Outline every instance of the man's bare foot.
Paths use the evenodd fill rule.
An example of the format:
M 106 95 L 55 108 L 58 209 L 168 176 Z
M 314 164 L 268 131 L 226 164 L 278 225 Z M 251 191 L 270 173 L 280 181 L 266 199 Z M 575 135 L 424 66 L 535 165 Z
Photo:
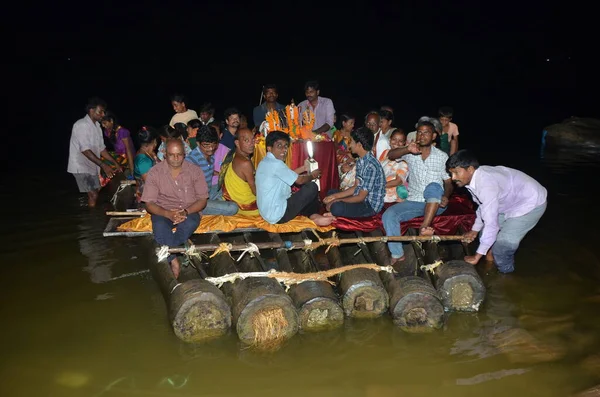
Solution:
M 433 236 L 435 232 L 435 229 L 431 227 L 424 227 L 420 228 L 420 235 L 423 236 Z
M 399 270 L 395 267 L 402 264 L 406 259 L 407 258 L 403 255 L 402 257 L 398 258 L 391 258 L 391 265 L 394 269 Z
M 318 214 L 314 214 L 310 216 L 310 219 L 318 226 L 328 226 L 336 220 L 337 219 L 333 216 L 325 216 Z
M 180 273 L 180 265 L 179 260 L 177 257 L 170 262 L 171 269 L 176 280 L 177 279 Z

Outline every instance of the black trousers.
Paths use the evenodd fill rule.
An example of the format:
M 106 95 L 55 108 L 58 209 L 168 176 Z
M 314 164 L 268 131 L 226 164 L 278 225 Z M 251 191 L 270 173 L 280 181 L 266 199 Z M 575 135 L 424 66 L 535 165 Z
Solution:
M 287 208 L 282 218 L 276 223 L 280 224 L 288 222 L 300 214 L 308 217 L 316 213 L 319 213 L 320 205 L 318 198 L 318 187 L 314 182 L 310 182 L 303 185 L 300 190 L 290 196 L 287 200 Z

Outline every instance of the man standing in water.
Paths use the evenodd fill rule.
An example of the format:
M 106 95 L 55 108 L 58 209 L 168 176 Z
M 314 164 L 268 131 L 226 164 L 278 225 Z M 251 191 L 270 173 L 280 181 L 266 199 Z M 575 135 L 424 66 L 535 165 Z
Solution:
M 107 151 L 104 144 L 103 135 L 100 123 L 105 114 L 106 108 L 106 103 L 102 100 L 98 98 L 93 98 L 88 101 L 86 108 L 87 115 L 83 118 L 74 123 L 71 137 L 68 164 L 68 172 L 73 174 L 76 180 L 80 192 L 88 194 L 88 207 L 95 207 L 98 198 L 98 194 L 100 187 L 99 172 L 101 168 L 108 178 L 112 178 L 115 173 L 111 167 L 102 161 L 102 157 L 112 163 L 118 172 L 122 171 L 121 167 L 111 155 Z
M 205 177 L 201 168 L 185 160 L 184 142 L 179 139 L 168 139 L 166 146 L 166 152 L 165 161 L 159 163 L 149 170 L 141 200 L 146 203 L 147 212 L 151 214 L 152 225 L 155 241 L 162 246 L 175 247 L 183 245 L 194 232 L 200 223 L 200 213 L 206 206 L 208 198 L 208 189 Z M 179 259 L 171 253 L 168 258 L 175 279 L 179 276 L 180 268 Z M 172 232 L 175 226 L 176 232 Z
M 305 84 L 305 95 L 307 99 L 299 104 L 298 107 L 301 115 L 309 106 L 315 116 L 315 120 L 312 132 L 315 134 L 328 133 L 334 125 L 334 119 L 335 111 L 333 103 L 331 99 L 319 96 L 320 94 L 320 89 L 318 81 L 310 81 Z
M 487 260 L 493 260 L 501 273 L 509 273 L 514 271 L 514 256 L 522 239 L 538 222 L 546 210 L 547 202 L 547 190 L 534 179 L 520 171 L 502 166 L 481 166 L 473 154 L 466 150 L 460 150 L 449 158 L 446 165 L 450 172 L 453 180 L 459 187 L 465 186 L 471 193 L 473 200 L 479 204 L 476 220 L 471 230 L 465 234 L 465 239 L 469 242 L 473 241 L 482 230 L 478 248 L 475 255 L 465 257 L 465 261 L 474 265 L 487 253 Z

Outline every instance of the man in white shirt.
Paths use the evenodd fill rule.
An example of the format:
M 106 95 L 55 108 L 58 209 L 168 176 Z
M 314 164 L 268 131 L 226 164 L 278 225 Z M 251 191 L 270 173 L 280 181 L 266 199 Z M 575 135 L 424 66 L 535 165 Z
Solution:
M 186 98 L 182 95 L 176 94 L 171 97 L 171 102 L 173 109 L 176 113 L 172 117 L 169 123 L 170 126 L 173 127 L 178 123 L 182 123 L 186 125 L 191 120 L 199 118 L 197 114 L 194 110 L 188 109 L 186 103 Z
M 106 108 L 106 103 L 102 100 L 98 98 L 91 98 L 86 107 L 87 115 L 83 118 L 74 123 L 71 136 L 67 171 L 73 174 L 77 182 L 80 192 L 88 194 L 88 207 L 95 207 L 98 197 L 98 193 L 100 186 L 99 173 L 101 168 L 105 173 L 108 178 L 114 177 L 114 172 L 110 165 L 103 162 L 102 158 L 110 162 L 119 173 L 123 170 L 116 161 L 107 151 L 104 144 L 103 135 L 100 123 L 105 114 Z

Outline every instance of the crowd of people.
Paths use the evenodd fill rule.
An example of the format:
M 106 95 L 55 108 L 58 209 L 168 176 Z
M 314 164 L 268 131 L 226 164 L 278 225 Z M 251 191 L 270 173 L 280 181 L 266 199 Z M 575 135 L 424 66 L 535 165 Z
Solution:
M 259 216 L 272 225 L 286 223 L 299 216 L 306 216 L 319 226 L 329 226 L 338 218 L 364 218 L 381 214 L 386 236 L 400 236 L 402 222 L 421 217 L 420 234 L 433 235 L 432 221 L 447 208 L 455 184 L 467 188 L 478 205 L 476 222 L 464 238 L 470 241 L 481 235 L 476 255 L 465 257 L 466 262 L 475 264 L 483 257 L 494 261 L 502 273 L 514 271 L 514 254 L 526 233 L 538 223 L 546 208 L 546 189 L 526 174 L 510 168 L 481 166 L 471 152 L 458 149 L 458 126 L 452 122 L 453 110 L 449 107 L 441 107 L 436 117 L 423 116 L 417 121 L 414 131 L 408 133 L 394 125 L 394 110 L 388 106 L 366 113 L 362 127 L 360 119 L 348 113 L 336 115 L 333 100 L 320 96 L 319 82 L 309 81 L 304 88 L 306 99 L 296 107 L 303 120 L 311 120 L 311 134 L 316 140 L 334 142 L 336 155 L 329 160 L 339 174 L 340 185 L 331 188 L 321 201 L 317 183 L 322 171 L 311 169 L 308 163 L 292 170 L 286 162 L 292 143 L 291 136 L 282 131 L 265 131 L 266 118 L 274 112 L 284 112 L 286 107 L 278 102 L 277 86 L 271 84 L 263 87 L 263 102 L 252 111 L 254 129 L 250 129 L 244 115 L 237 108 L 227 108 L 223 114 L 223 122 L 216 121 L 214 107 L 210 104 L 203 105 L 198 113 L 188 108 L 185 96 L 173 95 L 171 104 L 175 113 L 167 125 L 157 130 L 146 125 L 137 132 L 137 152 L 130 134 L 107 109 L 106 103 L 98 98 L 91 99 L 86 107 L 87 115 L 73 124 L 68 170 L 74 176 L 81 193 L 87 193 L 89 207 L 95 207 L 100 187 L 121 171 L 137 182 L 138 201 L 151 216 L 154 236 L 159 244 L 173 247 L 183 245 L 198 226 L 202 215 Z M 388 242 L 394 265 L 405 260 L 402 243 Z M 266 153 L 255 168 L 252 158 L 260 136 L 264 138 Z M 179 274 L 179 259 L 173 255 L 168 258 L 175 277 Z

